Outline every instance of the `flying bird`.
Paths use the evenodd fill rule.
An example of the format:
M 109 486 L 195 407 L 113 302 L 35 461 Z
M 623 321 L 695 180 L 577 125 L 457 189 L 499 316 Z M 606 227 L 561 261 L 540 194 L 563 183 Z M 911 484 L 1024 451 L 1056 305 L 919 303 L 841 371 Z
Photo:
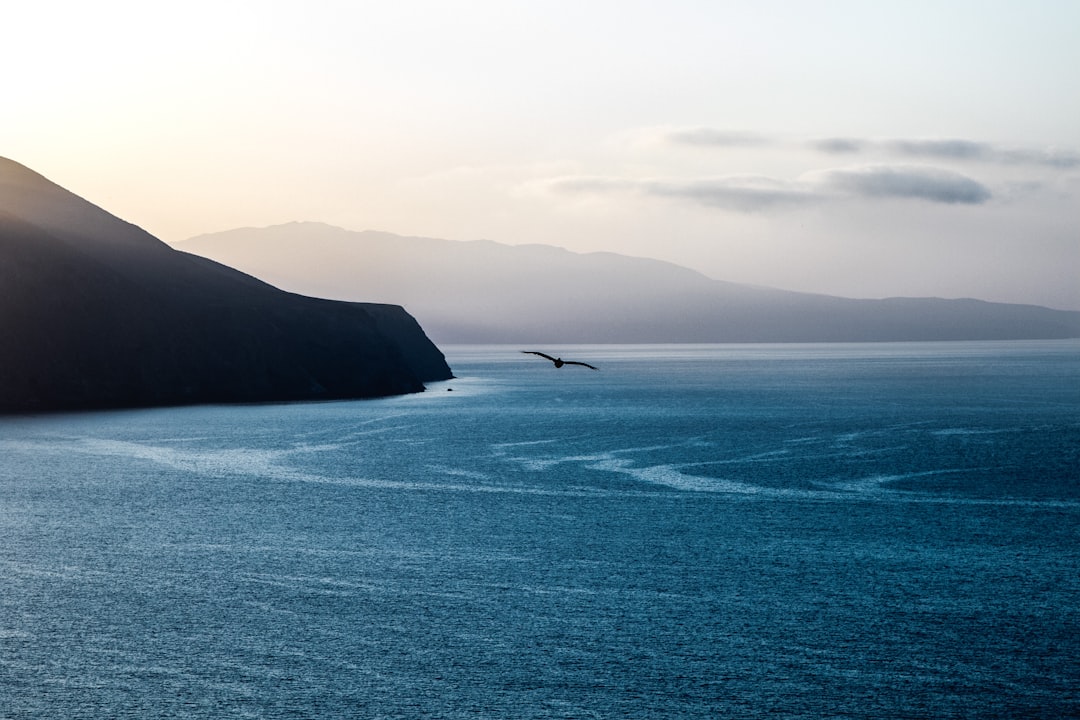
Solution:
M 540 356 L 554 363 L 556 368 L 560 368 L 566 365 L 580 365 L 595 370 L 599 369 L 587 363 L 576 361 L 565 361 L 560 358 L 553 357 L 542 352 L 534 351 L 520 351 L 524 354 L 532 354 Z

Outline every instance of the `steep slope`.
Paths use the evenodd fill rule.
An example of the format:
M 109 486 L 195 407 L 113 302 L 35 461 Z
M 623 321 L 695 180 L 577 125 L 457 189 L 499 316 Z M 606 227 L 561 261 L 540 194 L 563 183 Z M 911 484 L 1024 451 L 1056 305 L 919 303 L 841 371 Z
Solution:
M 401 308 L 309 298 L 289 293 L 207 259 L 180 252 L 10 160 L 0 159 L 0 334 L 0 412 L 12 412 L 210 402 L 241 402 L 368 397 L 421 391 L 423 382 L 451 376 L 440 352 Z
M 509 246 L 487 241 L 457 242 L 366 231 L 353 232 L 317 223 L 293 223 L 260 229 L 247 228 L 197 237 L 181 243 L 180 248 L 233 265 L 282 287 L 307 294 L 344 299 L 363 297 L 404 305 L 438 342 L 588 343 L 593 342 L 799 342 L 1056 338 L 1080 336 L 1080 314 L 1032 306 L 930 298 L 858 300 L 747 286 L 714 280 L 670 263 L 605 253 L 579 254 L 544 245 Z

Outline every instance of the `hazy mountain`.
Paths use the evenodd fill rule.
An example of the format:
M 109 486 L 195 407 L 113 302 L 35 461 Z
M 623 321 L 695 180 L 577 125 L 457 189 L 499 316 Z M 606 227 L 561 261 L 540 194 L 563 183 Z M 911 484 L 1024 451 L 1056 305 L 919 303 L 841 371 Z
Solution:
M 511 246 L 487 241 L 459 242 L 367 231 L 354 232 L 318 223 L 295 223 L 259 229 L 246 228 L 196 237 L 179 244 L 184 249 L 242 269 L 283 288 L 312 295 L 344 299 L 364 298 L 406 306 L 438 343 L 516 343 L 785 342 L 1064 338 L 1080 336 L 1080 312 L 1059 311 L 1035 306 L 927 298 L 859 300 L 755 287 L 713 280 L 694 271 L 665 262 L 605 253 L 579 254 L 546 245 Z
M 15 162 L 0 158 L 0 363 L 0 412 L 191 403 L 346 398 L 422 391 L 422 382 L 451 376 L 442 355 L 401 307 L 332 301 L 293 295 L 216 262 L 175 250 L 140 229 L 113 216 Z

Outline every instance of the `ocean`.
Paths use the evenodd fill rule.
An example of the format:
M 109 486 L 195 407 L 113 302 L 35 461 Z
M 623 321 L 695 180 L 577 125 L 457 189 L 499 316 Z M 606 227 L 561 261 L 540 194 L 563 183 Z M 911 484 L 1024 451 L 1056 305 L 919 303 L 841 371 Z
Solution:
M 1080 717 L 1080 341 L 821 345 L 583 346 L 560 348 L 444 347 L 457 378 L 411 396 L 354 402 L 192 407 L 1 418 L 0 436 L 0 718 L 825 718 Z M 597 365 L 556 367 L 525 349 L 544 350 Z

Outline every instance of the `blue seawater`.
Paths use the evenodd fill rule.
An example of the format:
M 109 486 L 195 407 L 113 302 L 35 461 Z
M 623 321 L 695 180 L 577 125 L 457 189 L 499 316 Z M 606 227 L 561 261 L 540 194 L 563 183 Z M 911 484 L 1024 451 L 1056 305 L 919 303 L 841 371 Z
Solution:
M 0 431 L 0 718 L 822 718 L 1080 717 L 1080 342 L 1059 342 L 766 346 L 615 346 L 547 348 L 600 366 L 559 368 L 509 347 L 446 347 L 456 378 L 415 396 L 356 402 L 159 409 L 1 419 Z

